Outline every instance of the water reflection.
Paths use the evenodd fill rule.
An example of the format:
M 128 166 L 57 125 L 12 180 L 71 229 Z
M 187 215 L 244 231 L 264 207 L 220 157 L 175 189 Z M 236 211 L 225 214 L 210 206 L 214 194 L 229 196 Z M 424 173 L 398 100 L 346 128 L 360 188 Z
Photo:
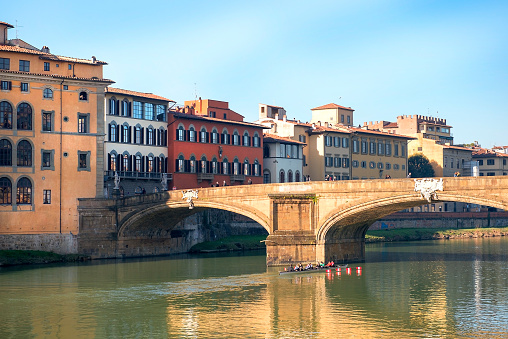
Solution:
M 0 310 L 3 320 L 0 324 L 0 338 L 38 337 L 85 338 L 135 338 L 142 337 L 165 338 L 209 338 L 242 337 L 266 338 L 407 337 L 449 338 L 462 337 L 508 337 L 508 271 L 505 260 L 508 240 L 497 239 L 421 242 L 367 246 L 366 262 L 337 272 L 279 276 L 275 268 L 265 268 L 265 255 L 231 256 L 216 255 L 150 259 L 28 269 L 1 269 L 0 274 Z

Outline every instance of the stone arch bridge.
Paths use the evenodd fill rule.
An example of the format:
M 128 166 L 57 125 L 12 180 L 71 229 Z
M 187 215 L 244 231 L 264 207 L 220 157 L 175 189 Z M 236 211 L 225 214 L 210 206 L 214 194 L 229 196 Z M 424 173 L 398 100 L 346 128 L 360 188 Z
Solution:
M 179 190 L 119 199 L 79 199 L 79 227 L 78 246 L 81 253 L 88 251 L 92 257 L 118 257 L 125 256 L 124 248 L 135 246 L 135 240 L 149 233 L 155 237 L 171 229 L 180 221 L 198 211 L 209 208 L 225 210 L 241 214 L 257 222 L 267 230 L 267 266 L 282 265 L 297 262 L 310 262 L 334 260 L 338 262 L 364 261 L 366 231 L 375 220 L 400 210 L 426 204 L 430 201 L 453 201 L 484 205 L 508 210 L 508 177 L 468 177 L 448 178 L 438 179 L 410 179 L 327 181 L 296 183 L 233 186 L 190 190 Z M 424 185 L 423 193 L 414 189 Z

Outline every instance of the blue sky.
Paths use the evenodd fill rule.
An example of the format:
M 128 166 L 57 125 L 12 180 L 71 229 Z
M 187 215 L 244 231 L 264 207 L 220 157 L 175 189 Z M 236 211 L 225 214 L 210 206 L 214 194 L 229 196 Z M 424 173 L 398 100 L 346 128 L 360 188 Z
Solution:
M 361 0 L 353 1 L 131 1 L 115 2 L 57 1 L 45 2 L 26 0 L 22 9 L 13 1 L 3 4 L 0 20 L 19 26 L 18 37 L 38 47 L 49 46 L 54 54 L 83 58 L 94 56 L 107 62 L 103 76 L 116 81 L 115 87 L 157 94 L 174 100 L 180 104 L 195 97 L 228 101 L 231 109 L 245 116 L 246 121 L 257 120 L 259 103 L 283 106 L 290 117 L 305 121 L 310 120 L 311 108 L 332 102 L 355 109 L 354 124 L 379 120 L 395 121 L 398 115 L 411 114 L 429 115 L 447 119 L 457 143 L 479 141 L 482 146 L 507 145 L 508 99 L 508 1 Z M 13 39 L 17 32 L 11 28 L 8 35 Z

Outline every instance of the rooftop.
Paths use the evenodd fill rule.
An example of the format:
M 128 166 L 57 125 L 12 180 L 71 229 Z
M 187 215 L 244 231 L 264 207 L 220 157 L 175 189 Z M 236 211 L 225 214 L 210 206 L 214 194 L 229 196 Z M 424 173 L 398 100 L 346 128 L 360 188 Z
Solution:
M 175 102 L 174 100 L 168 99 L 161 96 L 155 95 L 151 93 L 146 93 L 127 90 L 117 88 L 109 87 L 105 89 L 107 93 L 120 94 L 124 95 L 135 96 L 144 98 L 151 99 L 159 100 L 169 102 Z
M 81 80 L 99 82 L 103 82 L 111 84 L 115 82 L 114 81 L 109 79 L 92 77 L 93 78 L 87 78 L 72 76 L 66 76 L 54 74 L 32 73 L 17 71 L 6 70 L 0 69 L 1 74 L 2 73 L 17 74 L 29 74 L 33 76 L 41 76 L 51 78 L 63 79 L 76 80 Z
M 263 133 L 263 142 L 266 143 L 282 142 L 287 143 L 293 144 L 306 145 L 306 143 L 294 140 L 288 137 L 284 137 L 272 134 L 265 133 L 264 135 Z
M 97 60 L 93 57 L 90 59 L 84 59 L 68 57 L 55 55 L 50 53 L 43 52 L 39 50 L 30 49 L 18 46 L 10 45 L 0 45 L 0 51 L 28 54 L 39 55 L 39 58 L 49 60 L 73 63 L 78 63 L 94 65 L 107 65 L 107 63 L 103 61 Z
M 316 110 L 329 109 L 333 109 L 338 108 L 347 110 L 354 111 L 351 107 L 347 107 L 335 104 L 336 103 L 330 103 L 325 105 L 313 108 L 310 110 Z

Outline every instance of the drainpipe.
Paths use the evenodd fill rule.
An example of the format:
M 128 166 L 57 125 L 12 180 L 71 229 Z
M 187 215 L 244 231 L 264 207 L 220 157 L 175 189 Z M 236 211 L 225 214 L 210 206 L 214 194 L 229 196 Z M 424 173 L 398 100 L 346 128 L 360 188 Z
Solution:
M 60 86 L 60 152 L 59 156 L 60 160 L 60 164 L 59 187 L 59 198 L 60 196 L 59 203 L 59 233 L 62 234 L 62 188 L 63 164 L 62 166 L 63 158 L 63 84 L 66 79 L 62 79 Z

